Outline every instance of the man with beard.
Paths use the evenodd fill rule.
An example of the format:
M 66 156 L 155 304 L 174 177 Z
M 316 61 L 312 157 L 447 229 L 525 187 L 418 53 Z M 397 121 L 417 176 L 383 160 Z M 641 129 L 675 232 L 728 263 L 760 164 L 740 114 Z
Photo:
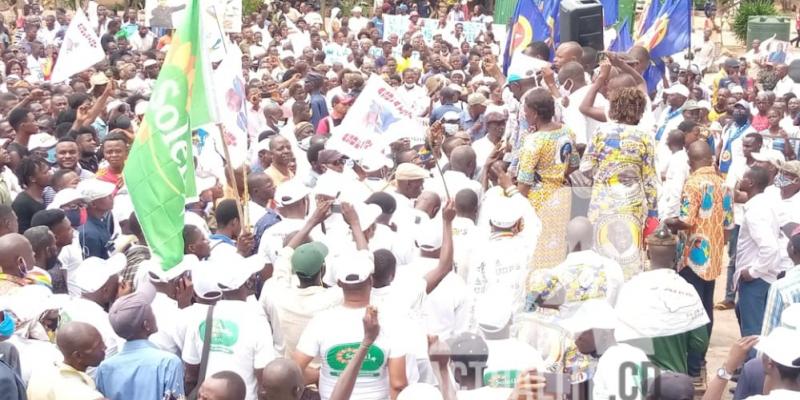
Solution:
M 34 262 L 35 268 L 28 273 L 28 276 L 38 281 L 43 283 L 53 289 L 53 273 L 58 274 L 57 281 L 61 292 L 66 294 L 66 286 L 63 275 L 57 270 L 58 262 L 58 249 L 54 235 L 44 225 L 27 229 L 24 233 L 25 238 L 30 242 L 34 255 Z
M 46 227 L 53 236 L 54 242 L 56 249 L 56 260 L 50 260 L 54 265 L 47 264 L 45 265 L 38 262 L 39 254 L 31 237 L 28 238 L 34 248 L 35 257 L 37 258 L 37 265 L 47 269 L 51 276 L 53 284 L 53 293 L 67 293 L 67 285 L 68 273 L 78 267 L 81 260 L 74 257 L 69 257 L 69 252 L 75 253 L 74 246 L 72 246 L 74 237 L 74 231 L 64 211 L 57 209 L 50 209 L 37 212 L 33 217 L 31 221 L 31 227 Z M 77 247 L 77 253 L 81 249 Z

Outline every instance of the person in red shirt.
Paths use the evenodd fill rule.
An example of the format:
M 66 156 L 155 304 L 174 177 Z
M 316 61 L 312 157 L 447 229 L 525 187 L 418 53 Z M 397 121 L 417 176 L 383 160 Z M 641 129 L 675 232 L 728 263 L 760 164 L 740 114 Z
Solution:
M 756 96 L 755 105 L 757 109 L 757 113 L 754 114 L 752 120 L 752 127 L 759 132 L 769 128 L 770 125 L 768 117 L 768 112 L 772 106 L 773 100 L 769 94 L 765 92 L 761 92 Z
M 97 179 L 114 184 L 116 187 L 114 194 L 124 185 L 122 172 L 128 156 L 128 139 L 127 135 L 120 131 L 112 131 L 103 141 L 102 149 L 103 157 L 108 164 L 99 169 L 96 175 Z
M 316 133 L 319 135 L 329 136 L 333 128 L 341 123 L 354 100 L 353 97 L 346 95 L 335 95 L 332 100 L 332 109 L 331 114 L 321 120 L 317 127 Z

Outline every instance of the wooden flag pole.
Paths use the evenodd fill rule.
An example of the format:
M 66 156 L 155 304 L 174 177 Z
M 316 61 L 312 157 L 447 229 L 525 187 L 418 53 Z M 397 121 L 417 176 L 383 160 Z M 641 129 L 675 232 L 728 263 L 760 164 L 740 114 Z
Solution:
M 246 215 L 242 205 L 242 200 L 239 194 L 238 186 L 235 180 L 235 172 L 232 166 L 229 150 L 224 134 L 224 126 L 219 122 L 218 127 L 220 133 L 220 137 L 223 147 L 223 151 L 226 161 L 225 159 L 226 176 L 230 178 L 229 184 L 231 185 L 234 191 L 235 198 L 237 201 L 237 212 L 242 223 L 243 229 L 246 233 L 250 229 L 244 223 Z

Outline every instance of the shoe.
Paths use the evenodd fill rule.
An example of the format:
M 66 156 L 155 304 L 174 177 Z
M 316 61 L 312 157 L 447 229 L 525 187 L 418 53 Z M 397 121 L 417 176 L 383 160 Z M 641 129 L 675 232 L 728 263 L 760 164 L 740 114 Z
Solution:
M 734 308 L 735 307 L 735 303 L 731 301 L 725 300 L 724 301 L 718 302 L 714 307 L 715 310 L 729 310 Z

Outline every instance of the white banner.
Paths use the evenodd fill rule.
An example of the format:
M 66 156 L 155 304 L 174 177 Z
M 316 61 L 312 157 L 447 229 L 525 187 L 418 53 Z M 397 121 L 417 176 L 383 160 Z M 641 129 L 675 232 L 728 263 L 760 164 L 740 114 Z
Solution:
M 101 46 L 98 36 L 92 28 L 87 17 L 79 7 L 66 31 L 59 53 L 50 78 L 52 82 L 62 82 L 68 79 L 73 75 L 81 72 L 91 67 L 105 58 L 105 54 Z
M 228 52 L 213 74 L 214 91 L 218 113 L 220 117 L 223 129 L 223 135 L 230 151 L 231 164 L 236 168 L 247 160 L 248 138 L 247 103 L 245 84 L 243 76 L 241 61 L 242 54 L 238 46 L 228 43 L 227 47 Z M 219 153 L 224 155 L 224 151 L 217 140 Z
M 695 289 L 676 273 L 670 270 L 656 270 L 638 274 L 625 283 L 619 293 L 615 309 L 620 323 L 615 332 L 615 336 L 618 341 L 645 338 L 663 337 L 687 332 L 707 324 L 709 320 L 700 298 Z
M 401 38 L 409 30 L 410 24 L 409 17 L 405 15 L 384 15 L 384 40 L 392 33 L 396 34 Z M 486 29 L 486 24 L 467 21 L 462 22 L 464 29 L 464 37 L 467 42 L 474 43 L 475 39 Z M 438 30 L 438 20 L 427 18 L 420 18 L 421 24 L 419 28 L 426 42 L 430 43 Z M 492 24 L 492 30 L 496 39 L 502 43 L 505 39 L 507 33 L 505 24 Z M 455 28 L 455 22 L 448 22 L 444 30 L 445 32 L 452 33 Z
M 347 113 L 341 124 L 333 130 L 331 138 L 327 144 L 353 159 L 360 160 L 367 152 L 381 152 L 384 146 L 397 139 L 395 132 L 399 130 L 405 133 L 408 137 L 425 133 L 425 128 L 416 120 L 408 107 L 400 101 L 395 94 L 395 90 L 390 86 L 379 76 L 373 74 L 367 81 L 365 87 Z
M 152 28 L 176 28 L 182 21 L 185 15 L 187 4 L 186 0 L 146 0 L 145 5 L 145 24 Z M 203 0 L 202 4 L 205 12 L 209 16 L 219 18 L 221 28 L 225 32 L 240 32 L 242 19 L 242 0 Z

